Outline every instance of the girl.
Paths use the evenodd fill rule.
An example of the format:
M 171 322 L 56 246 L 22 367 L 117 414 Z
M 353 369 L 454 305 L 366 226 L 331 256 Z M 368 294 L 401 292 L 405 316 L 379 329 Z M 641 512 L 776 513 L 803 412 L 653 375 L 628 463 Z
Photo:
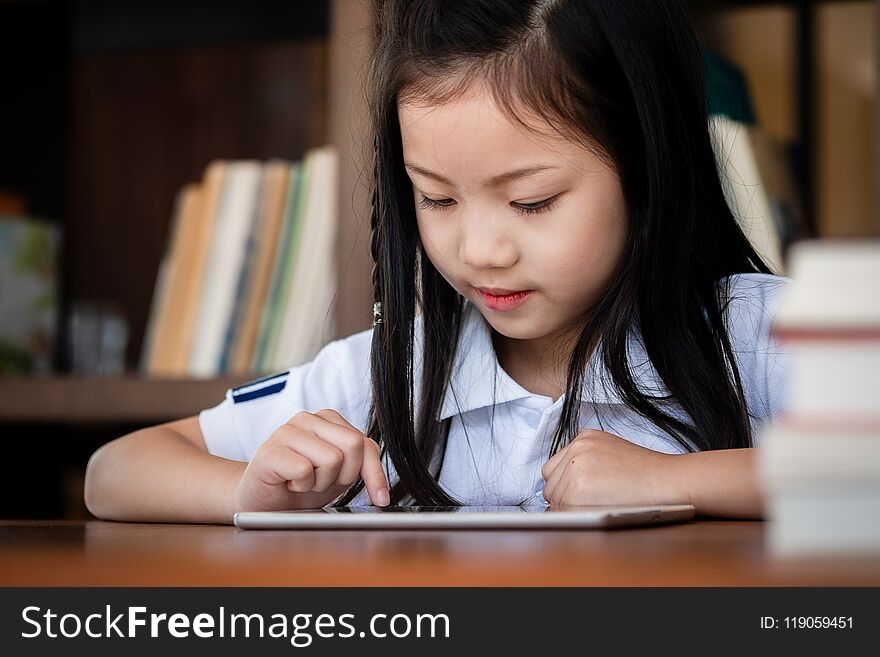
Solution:
M 375 313 L 373 329 L 327 345 L 312 362 L 229 391 L 223 403 L 194 417 L 135 432 L 100 448 L 89 462 L 84 496 L 92 513 L 108 519 L 230 522 L 235 511 L 322 507 L 330 503 L 519 504 L 695 503 L 698 513 L 738 517 L 761 516 L 761 495 L 755 479 L 754 447 L 760 424 L 779 411 L 785 374 L 768 331 L 785 280 L 772 275 L 741 232 L 725 201 L 709 137 L 699 46 L 680 4 L 669 0 L 467 0 L 376 0 L 375 52 L 369 84 L 375 148 L 371 246 Z

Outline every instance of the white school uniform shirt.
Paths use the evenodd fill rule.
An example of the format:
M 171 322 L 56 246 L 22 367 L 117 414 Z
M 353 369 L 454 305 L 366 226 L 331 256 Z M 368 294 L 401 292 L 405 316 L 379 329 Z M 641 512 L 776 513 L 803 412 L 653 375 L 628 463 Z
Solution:
M 493 347 L 490 327 L 477 308 L 467 301 L 457 355 L 438 419 L 452 418 L 439 484 L 455 499 L 466 504 L 508 505 L 525 503 L 544 504 L 541 468 L 548 457 L 550 445 L 566 396 L 555 399 L 527 391 L 500 367 Z M 370 400 L 370 353 L 372 329 L 327 344 L 311 362 L 230 390 L 220 404 L 199 414 L 200 427 L 210 454 L 248 462 L 260 445 L 279 427 L 299 411 L 315 412 L 331 407 L 355 427 L 366 433 Z M 751 418 L 756 444 L 760 445 L 760 426 L 783 410 L 789 369 L 786 355 L 770 335 L 770 326 L 789 279 L 763 274 L 738 274 L 730 277 L 730 301 L 726 310 L 727 325 Z M 626 407 L 610 385 L 611 378 L 598 358 L 592 358 L 580 394 L 580 427 L 608 431 L 641 446 L 665 453 L 683 453 L 687 451 L 666 432 Z M 633 335 L 628 344 L 634 378 L 642 390 L 656 395 L 667 392 L 647 357 L 640 339 Z M 421 317 L 416 318 L 414 377 L 416 396 L 421 388 Z M 664 402 L 663 409 L 683 419 L 687 417 L 676 402 Z M 369 504 L 365 490 L 352 504 Z M 385 463 L 392 484 L 396 477 L 392 464 Z

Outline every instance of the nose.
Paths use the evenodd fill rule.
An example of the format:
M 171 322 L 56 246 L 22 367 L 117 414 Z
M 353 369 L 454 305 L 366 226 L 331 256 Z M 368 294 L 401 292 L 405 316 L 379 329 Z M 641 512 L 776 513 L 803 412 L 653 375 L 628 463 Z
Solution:
M 519 260 L 519 251 L 509 223 L 505 222 L 503 217 L 492 216 L 490 212 L 477 212 L 466 213 L 462 218 L 459 245 L 459 258 L 462 263 L 474 269 L 510 268 Z

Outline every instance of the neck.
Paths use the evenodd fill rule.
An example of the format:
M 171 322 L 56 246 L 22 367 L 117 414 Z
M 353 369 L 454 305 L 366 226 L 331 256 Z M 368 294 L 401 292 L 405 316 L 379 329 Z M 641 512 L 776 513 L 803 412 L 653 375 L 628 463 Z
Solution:
M 493 344 L 499 364 L 509 376 L 529 392 L 557 399 L 565 392 L 568 366 L 578 336 L 547 336 L 535 339 L 521 340 L 506 337 L 493 330 L 492 335 Z

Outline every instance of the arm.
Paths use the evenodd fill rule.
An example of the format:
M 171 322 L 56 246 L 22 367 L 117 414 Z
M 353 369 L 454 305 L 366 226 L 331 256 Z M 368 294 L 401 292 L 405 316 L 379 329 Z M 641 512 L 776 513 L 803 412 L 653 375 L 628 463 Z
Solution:
M 544 496 L 553 506 L 574 505 L 638 504 L 693 504 L 700 515 L 736 518 L 762 518 L 763 499 L 756 473 L 756 449 L 731 449 L 682 454 L 667 454 L 647 449 L 610 433 L 585 429 L 568 445 L 553 456 L 543 467 L 542 473 L 545 480 Z
M 359 476 L 363 477 L 370 500 L 379 505 L 388 505 L 389 484 L 383 468 L 378 445 L 351 425 L 336 411 L 325 409 L 316 413 L 300 412 L 281 426 L 263 442 L 248 463 L 230 460 L 208 454 L 197 416 L 141 430 L 111 442 L 97 450 L 88 463 L 84 490 L 86 505 L 99 518 L 111 520 L 230 523 L 236 511 L 248 511 L 321 508 L 341 495 Z
M 664 478 L 670 499 L 684 500 L 694 505 L 699 514 L 722 517 L 759 519 L 763 517 L 763 496 L 756 473 L 757 448 L 720 450 L 674 455 L 670 455 Z
M 247 464 L 214 456 L 209 454 L 199 427 L 198 418 L 192 417 L 137 431 L 105 444 L 93 454 L 87 466 L 84 490 L 85 502 L 90 512 L 100 518 L 109 520 L 230 523 L 233 515 L 233 497 Z

